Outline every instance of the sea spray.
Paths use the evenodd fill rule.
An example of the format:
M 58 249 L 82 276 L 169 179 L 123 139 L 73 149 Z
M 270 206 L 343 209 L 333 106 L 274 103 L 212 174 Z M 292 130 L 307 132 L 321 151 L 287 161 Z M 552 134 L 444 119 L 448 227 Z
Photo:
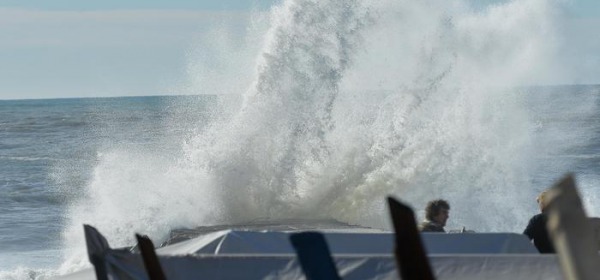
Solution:
M 521 230 L 519 220 L 526 219 L 533 194 L 529 179 L 533 163 L 532 142 L 533 130 L 525 105 L 525 92 L 518 87 L 548 75 L 541 67 L 552 65 L 556 43 L 554 29 L 555 7 L 549 1 L 515 1 L 477 11 L 458 1 L 447 3 L 443 1 L 401 1 L 396 3 L 387 2 L 378 9 L 378 22 L 365 38 L 366 50 L 342 82 L 340 98 L 348 101 L 337 108 L 342 116 L 336 123 L 343 128 L 332 133 L 341 141 L 349 142 L 359 134 L 365 135 L 348 151 L 341 150 L 334 164 L 346 174 L 361 173 L 350 180 L 340 176 L 340 183 L 330 179 L 326 182 L 337 185 L 321 205 L 331 205 L 335 217 L 365 224 L 385 215 L 381 197 L 392 193 L 421 209 L 428 199 L 442 197 L 449 199 L 455 210 L 449 226 L 465 226 L 479 230 Z M 367 123 L 346 123 L 345 111 L 362 105 L 349 106 L 355 99 L 363 105 L 363 100 L 356 98 L 361 89 L 380 89 L 386 93 L 372 98 L 380 98 L 378 109 L 365 119 Z M 350 165 L 340 166 L 349 154 L 359 155 Z M 366 86 L 361 83 L 360 77 L 365 77 Z M 380 218 L 375 225 L 386 222 Z
M 476 12 L 463 2 L 425 1 L 384 2 L 364 3 L 359 7 L 350 3 L 289 1 L 275 13 L 274 27 L 270 31 L 254 85 L 248 91 L 239 113 L 216 129 L 199 136 L 188 148 L 192 161 L 209 174 L 213 186 L 219 194 L 219 211 L 225 221 L 235 222 L 260 217 L 276 218 L 295 217 L 332 217 L 348 222 L 379 226 L 387 225 L 383 200 L 386 195 L 396 195 L 418 207 L 433 197 L 444 197 L 455 202 L 455 226 L 463 225 L 480 230 L 518 230 L 521 224 L 508 222 L 524 218 L 532 191 L 529 180 L 532 130 L 519 86 L 544 74 L 539 72 L 539 66 L 551 64 L 554 44 L 553 23 L 554 7 L 545 1 L 511 2 Z M 381 77 L 369 92 L 362 83 L 363 76 L 366 82 Z M 375 68 L 369 59 L 379 60 L 384 57 Z M 326 7 L 329 22 L 322 17 Z M 509 197 L 513 203 L 505 203 L 503 197 Z M 338 10 L 344 21 L 338 20 Z
M 519 231 L 526 219 L 534 191 L 530 181 L 533 126 L 524 105 L 522 92 L 516 86 L 544 77 L 547 66 L 552 64 L 555 41 L 553 30 L 554 7 L 550 2 L 538 0 L 514 1 L 477 11 L 463 1 L 324 1 L 290 0 L 273 9 L 271 23 L 256 65 L 256 74 L 239 107 L 225 117 L 219 116 L 195 135 L 178 141 L 185 142 L 181 151 L 133 150 L 115 145 L 99 152 L 95 170 L 83 196 L 71 206 L 67 214 L 68 226 L 64 231 L 65 247 L 72 247 L 62 271 L 73 269 L 72 262 L 86 263 L 82 223 L 96 225 L 114 247 L 133 244 L 133 232 L 139 232 L 160 240 L 172 229 L 219 223 L 233 223 L 259 218 L 322 217 L 339 219 L 346 222 L 385 227 L 387 220 L 384 197 L 392 194 L 420 209 L 428 199 L 440 197 L 448 199 L 453 207 L 449 227 L 465 226 L 479 231 L 498 230 Z
M 338 93 L 339 82 L 350 63 L 353 52 L 359 45 L 361 28 L 368 24 L 368 10 L 355 1 L 287 1 L 273 12 L 273 27 L 268 33 L 264 50 L 259 61 L 256 80 L 244 97 L 244 101 L 238 114 L 231 120 L 205 135 L 200 135 L 189 149 L 204 168 L 208 169 L 221 196 L 224 219 L 231 221 L 241 221 L 258 217 L 288 217 L 296 215 L 297 208 L 302 208 L 302 198 L 317 178 L 313 178 L 329 160 L 329 144 L 325 139 L 332 129 L 331 111 Z
M 277 206 L 282 210 L 288 203 L 277 201 L 289 196 L 295 184 L 294 172 L 305 172 L 297 167 L 306 156 L 295 151 L 311 150 L 313 154 L 326 154 L 325 150 L 313 149 L 312 144 L 322 136 L 331 124 L 328 115 L 335 98 L 338 82 L 348 65 L 353 46 L 357 43 L 361 17 L 352 13 L 362 11 L 355 2 L 334 1 L 322 3 L 307 1 L 288 1 L 274 11 L 273 19 L 276 23 L 266 41 L 256 80 L 245 96 L 244 108 L 220 128 L 218 122 L 209 128 L 200 130 L 202 134 L 196 140 L 188 141 L 182 155 L 169 149 L 164 151 L 122 147 L 118 144 L 108 145 L 98 153 L 96 167 L 83 195 L 67 211 L 68 224 L 63 234 L 66 260 L 59 272 L 66 273 L 87 264 L 82 228 L 83 223 L 93 224 L 106 236 L 111 246 L 118 247 L 133 244 L 133 232 L 140 232 L 159 240 L 164 239 L 171 229 L 224 222 L 232 222 L 262 216 L 269 216 Z M 268 140 L 273 134 L 284 142 L 260 142 L 260 137 Z M 264 196 L 268 198 L 257 204 L 257 200 Z M 244 175 L 251 179 L 253 184 L 249 184 Z M 278 92 L 282 95 L 278 98 L 273 92 Z

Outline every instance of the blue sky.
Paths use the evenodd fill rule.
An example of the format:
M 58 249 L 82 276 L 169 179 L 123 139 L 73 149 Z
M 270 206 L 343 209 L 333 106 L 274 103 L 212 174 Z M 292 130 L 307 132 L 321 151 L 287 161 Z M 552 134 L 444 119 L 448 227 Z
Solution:
M 189 94 L 177 86 L 189 74 L 190 56 L 212 29 L 224 26 L 233 33 L 244 31 L 250 15 L 266 11 L 281 0 L 195 0 L 152 0 L 124 1 L 112 0 L 96 1 L 52 0 L 0 0 L 0 99 L 43 98 L 144 95 Z M 577 66 L 582 74 L 580 79 L 566 82 L 571 83 L 600 83 L 600 46 L 600 32 L 596 31 L 600 23 L 600 0 L 574 0 L 566 4 L 569 21 L 565 23 L 573 48 L 564 52 L 573 65 Z M 497 2 L 492 0 L 482 1 L 472 0 L 480 5 Z

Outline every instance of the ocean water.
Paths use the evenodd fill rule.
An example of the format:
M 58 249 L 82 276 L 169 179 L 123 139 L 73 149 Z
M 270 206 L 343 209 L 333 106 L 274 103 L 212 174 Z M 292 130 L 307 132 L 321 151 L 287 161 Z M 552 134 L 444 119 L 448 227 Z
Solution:
M 202 122 L 209 110 L 203 109 L 215 102 L 214 95 L 193 97 L 146 97 L 134 98 L 30 100 L 0 101 L 0 191 L 0 217 L 2 226 L 0 230 L 0 270 L 4 271 L 18 267 L 41 268 L 59 265 L 63 246 L 61 234 L 68 219 L 66 211 L 71 203 L 85 195 L 85 186 L 93 177 L 94 169 L 103 152 L 118 149 L 142 149 L 148 152 L 159 150 L 166 153 L 172 153 L 180 143 L 168 139 L 181 139 L 191 128 L 185 121 L 195 125 Z M 189 116 L 180 123 L 172 122 L 169 118 L 175 114 Z M 193 108 L 194 115 L 185 113 L 185 107 L 178 104 L 183 102 Z M 169 106 L 179 106 L 176 111 Z
M 589 214 L 600 215 L 598 204 L 600 183 L 600 85 L 527 86 L 569 71 L 557 65 L 559 7 L 547 0 L 510 1 L 483 9 L 471 7 L 468 1 L 422 1 L 288 0 L 272 8 L 268 27 L 248 36 L 263 38 L 254 59 L 231 60 L 231 53 L 216 54 L 223 64 L 253 61 L 248 73 L 218 73 L 207 88 L 217 91 L 240 81 L 250 81 L 241 92 L 205 92 L 192 96 L 102 98 L 0 101 L 0 279 L 42 279 L 88 267 L 82 224 L 92 224 L 104 234 L 113 248 L 134 244 L 134 233 L 148 234 L 158 244 L 172 229 L 251 221 L 257 219 L 331 218 L 349 223 L 382 228 L 389 227 L 384 197 L 391 194 L 421 210 L 428 199 L 441 197 L 449 200 L 452 209 L 448 227 L 488 231 L 520 232 L 536 210 L 535 195 L 568 172 L 574 172 Z
M 170 97 L 145 97 L 0 101 L 0 162 L 1 198 L 0 262 L 3 279 L 25 279 L 53 275 L 64 260 L 68 241 L 65 231 L 74 215 L 71 211 L 78 201 L 94 202 L 102 198 L 86 198 L 86 189 L 94 186 L 98 180 L 110 180 L 106 184 L 114 183 L 114 188 L 131 187 L 132 191 L 103 194 L 108 198 L 131 204 L 131 212 L 120 212 L 94 216 L 85 221 L 92 224 L 112 222 L 128 216 L 138 216 L 154 206 L 137 200 L 145 195 L 134 193 L 148 191 L 143 178 L 156 170 L 157 157 L 174 164 L 184 155 L 183 144 L 203 129 L 220 103 L 217 96 L 174 96 Z M 534 193 L 546 187 L 566 172 L 574 172 L 579 182 L 580 190 L 589 204 L 587 210 L 598 215 L 600 210 L 596 202 L 600 179 L 600 111 L 585 108 L 597 108 L 600 95 L 600 86 L 560 86 L 522 89 L 529 117 L 533 124 L 534 166 L 528 176 L 530 190 L 514 193 L 515 197 L 526 196 L 530 203 L 522 208 L 530 210 L 515 218 L 515 227 L 497 225 L 498 229 L 510 230 L 525 226 L 526 216 L 535 213 Z M 179 199 L 199 202 L 203 199 L 177 196 L 178 189 L 170 186 L 160 186 Z M 149 217 L 144 224 L 149 228 L 164 225 L 166 230 L 174 227 Z M 451 199 L 452 207 L 460 209 L 460 204 L 473 199 L 470 195 Z M 103 179 L 94 173 L 103 172 L 102 168 L 107 168 L 110 176 L 117 176 L 113 180 Z M 198 221 L 187 225 L 181 222 L 180 227 L 200 225 L 202 220 L 198 214 Z M 495 197 L 501 204 L 512 204 L 506 197 Z M 125 227 L 119 230 L 126 235 L 133 235 L 134 231 Z M 114 165 L 118 168 L 133 169 L 114 171 L 102 164 Z M 503 186 L 486 186 L 492 197 L 495 190 Z M 383 203 L 386 193 L 380 192 L 376 203 Z M 452 212 L 453 219 L 465 216 L 457 210 Z M 100 213 L 115 211 L 98 205 Z M 477 229 L 484 226 L 470 222 L 470 228 Z M 106 154 L 112 154 L 119 159 L 105 159 Z M 139 169 L 144 174 L 126 174 Z M 448 225 L 457 227 L 462 224 L 454 222 Z M 134 232 L 147 232 L 143 227 Z M 436 192 L 431 197 L 444 195 Z M 80 226 L 78 234 L 84 235 Z M 133 168 L 128 165 L 142 165 Z

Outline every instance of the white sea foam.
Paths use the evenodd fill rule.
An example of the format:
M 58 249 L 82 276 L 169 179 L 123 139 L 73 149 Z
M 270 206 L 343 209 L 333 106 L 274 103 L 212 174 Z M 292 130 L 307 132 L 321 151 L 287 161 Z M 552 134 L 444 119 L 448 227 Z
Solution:
M 23 267 L 19 267 L 9 271 L 0 271 L 0 279 L 7 280 L 20 280 L 41 279 L 47 279 L 58 275 L 56 270 L 50 269 L 34 269 Z
M 357 223 L 385 226 L 384 196 L 392 193 L 418 207 L 431 197 L 445 197 L 452 201 L 458 214 L 453 222 L 482 230 L 515 230 L 522 225 L 508 223 L 523 216 L 532 194 L 529 177 L 532 126 L 520 92 L 515 87 L 545 76 L 539 71 L 552 62 L 555 40 L 553 29 L 554 7 L 548 1 L 518 1 L 476 12 L 462 2 L 428 1 L 387 1 L 373 3 L 289 1 L 274 12 L 273 26 L 267 37 L 254 84 L 246 93 L 239 113 L 206 133 L 197 136 L 186 148 L 190 164 L 205 170 L 217 194 L 218 212 L 222 220 L 235 221 L 256 217 L 327 216 Z M 494 215 L 470 209 L 494 209 Z M 379 95 L 371 97 L 367 89 L 378 89 Z M 507 203 L 498 197 L 509 197 L 513 203 Z
M 387 214 L 384 203 L 385 195 L 393 195 L 420 209 L 428 199 L 440 197 L 448 199 L 453 207 L 450 227 L 464 226 L 481 231 L 519 231 L 531 213 L 531 199 L 536 191 L 530 180 L 533 170 L 535 125 L 528 112 L 519 86 L 550 79 L 558 39 L 555 29 L 558 8 L 550 1 L 536 0 L 511 1 L 479 10 L 471 8 L 467 2 L 435 0 L 424 1 L 288 0 L 272 10 L 269 29 L 258 57 L 252 77 L 240 105 L 229 108 L 226 115 L 216 115 L 211 123 L 184 140 L 182 151 L 127 150 L 116 147 L 107 150 L 100 157 L 84 196 L 71 206 L 67 215 L 68 225 L 63 234 L 67 258 L 60 272 L 65 273 L 86 264 L 82 223 L 92 224 L 105 234 L 113 247 L 132 244 L 135 232 L 147 234 L 157 240 L 163 239 L 171 228 L 238 222 L 257 218 L 330 217 L 353 223 L 387 227 Z M 236 69 L 228 79 L 236 82 L 248 79 Z

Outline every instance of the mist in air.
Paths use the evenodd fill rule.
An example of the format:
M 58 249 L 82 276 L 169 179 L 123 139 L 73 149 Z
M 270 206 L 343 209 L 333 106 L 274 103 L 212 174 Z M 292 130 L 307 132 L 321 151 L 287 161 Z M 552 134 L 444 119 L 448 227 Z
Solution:
M 444 198 L 450 202 L 452 210 L 448 228 L 464 227 L 478 231 L 521 231 L 535 207 L 533 197 L 570 167 L 571 159 L 555 161 L 551 167 L 538 165 L 540 158 L 563 152 L 590 140 L 585 131 L 572 128 L 570 135 L 577 141 L 540 142 L 541 112 L 533 110 L 526 86 L 548 81 L 567 70 L 555 71 L 560 40 L 560 8 L 553 1 L 535 0 L 512 1 L 477 9 L 467 1 L 429 1 L 288 0 L 272 8 L 268 15 L 255 14 L 242 37 L 226 28 L 216 30 L 191 50 L 187 81 L 177 87 L 200 94 L 217 94 L 218 101 L 201 121 L 183 114 L 170 120 L 174 124 L 187 123 L 188 132 L 164 140 L 166 149 L 125 149 L 116 144 L 98 151 L 98 160 L 82 195 L 69 206 L 63 237 L 66 250 L 63 272 L 87 264 L 82 224 L 92 224 L 104 234 L 114 248 L 134 243 L 134 232 L 142 232 L 157 240 L 165 239 L 171 229 L 204 225 L 238 223 L 255 219 L 330 218 L 349 223 L 382 228 L 389 227 L 385 197 L 391 194 L 421 210 L 429 199 Z M 595 99 L 577 100 L 581 118 L 595 111 Z M 556 139 L 561 131 L 544 130 L 543 139 Z M 536 105 L 552 103 L 553 97 L 539 95 Z

